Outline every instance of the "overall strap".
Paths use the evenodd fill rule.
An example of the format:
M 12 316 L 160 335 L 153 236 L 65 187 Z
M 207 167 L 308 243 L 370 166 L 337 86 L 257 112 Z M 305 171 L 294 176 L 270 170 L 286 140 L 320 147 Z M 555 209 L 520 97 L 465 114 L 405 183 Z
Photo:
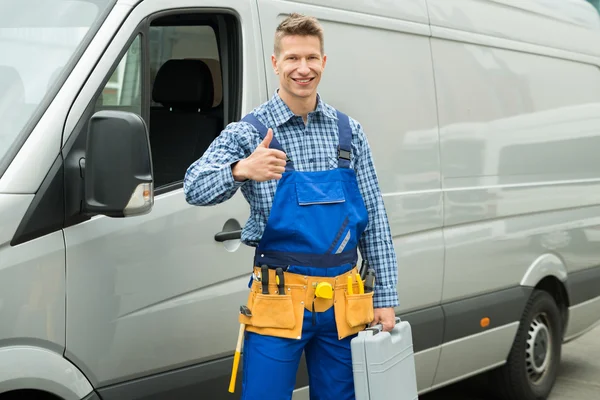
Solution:
M 345 114 L 338 110 L 336 110 L 338 119 L 338 132 L 339 136 L 338 159 L 338 168 L 350 168 L 351 145 L 352 135 L 352 131 L 349 120 L 349 117 Z
M 254 114 L 250 113 L 243 117 L 241 121 L 248 123 L 254 126 L 258 131 L 260 135 L 261 141 L 265 138 L 268 132 L 268 128 L 257 119 Z M 287 162 L 286 167 L 286 171 L 294 170 L 293 163 L 276 138 L 273 136 L 271 143 L 269 147 L 286 153 L 286 160 Z

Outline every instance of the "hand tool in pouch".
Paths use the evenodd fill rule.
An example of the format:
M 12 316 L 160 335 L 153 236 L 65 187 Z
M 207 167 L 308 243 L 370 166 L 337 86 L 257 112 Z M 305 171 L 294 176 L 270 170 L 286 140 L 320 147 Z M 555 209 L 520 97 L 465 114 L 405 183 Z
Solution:
M 363 280 L 365 279 L 367 271 L 369 268 L 368 264 L 368 260 L 363 259 L 361 264 L 360 275 Z
M 347 278 L 347 292 L 349 295 L 353 295 L 353 279 L 351 275 L 348 275 Z
M 283 269 L 279 267 L 277 268 L 276 269 L 276 283 L 278 287 L 280 296 L 281 295 L 285 295 L 285 284 L 284 280 Z
M 268 288 L 269 280 L 269 275 L 268 266 L 266 265 L 262 265 L 261 268 L 261 274 L 262 290 L 262 294 L 269 294 Z
M 375 276 L 375 272 L 373 268 L 369 268 L 366 275 L 364 286 L 364 291 L 365 293 L 369 293 L 373 291 L 374 289 Z
M 365 293 L 364 289 L 364 285 L 363 280 L 362 280 L 360 275 L 358 274 L 356 274 L 356 279 L 358 284 L 359 290 L 359 294 L 363 294 Z
M 234 393 L 235 385 L 239 363 L 240 356 L 243 337 L 245 329 L 245 324 L 241 323 L 235 352 L 229 389 L 229 393 Z M 247 306 L 243 305 L 240 308 L 240 312 L 247 317 L 252 317 L 251 311 L 250 311 Z

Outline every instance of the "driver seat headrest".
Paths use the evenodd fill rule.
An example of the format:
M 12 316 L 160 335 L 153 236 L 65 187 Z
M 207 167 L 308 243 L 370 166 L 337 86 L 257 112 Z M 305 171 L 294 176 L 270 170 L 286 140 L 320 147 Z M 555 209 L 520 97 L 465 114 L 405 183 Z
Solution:
M 157 73 L 154 84 L 152 95 L 154 101 L 161 104 L 166 107 L 183 110 L 207 110 L 211 108 L 213 104 L 214 94 L 214 87 L 211 72 L 207 64 L 200 60 L 188 59 L 173 59 L 166 62 L 161 66 Z

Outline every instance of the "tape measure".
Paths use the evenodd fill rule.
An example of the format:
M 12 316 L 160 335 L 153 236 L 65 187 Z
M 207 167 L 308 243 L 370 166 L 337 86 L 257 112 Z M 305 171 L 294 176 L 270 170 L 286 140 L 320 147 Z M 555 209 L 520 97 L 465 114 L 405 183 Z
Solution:
M 319 298 L 330 299 L 334 298 L 333 297 L 333 288 L 331 284 L 327 282 L 322 282 L 318 283 L 315 289 L 315 296 Z

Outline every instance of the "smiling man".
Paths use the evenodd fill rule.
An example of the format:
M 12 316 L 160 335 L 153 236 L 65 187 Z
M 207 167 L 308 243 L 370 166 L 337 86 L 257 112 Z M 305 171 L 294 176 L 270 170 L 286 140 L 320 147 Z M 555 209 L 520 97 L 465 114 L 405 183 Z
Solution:
M 326 63 L 322 28 L 315 18 L 292 13 L 276 29 L 272 68 L 279 78 L 279 88 L 269 101 L 255 109 L 239 122 L 228 125 L 200 159 L 189 167 L 184 182 L 185 199 L 191 204 L 205 206 L 218 204 L 229 199 L 240 189 L 250 205 L 250 217 L 242 232 L 242 242 L 256 248 L 246 314 L 238 317 L 247 327 L 244 348 L 243 375 L 243 399 L 261 400 L 291 398 L 301 354 L 305 351 L 312 399 L 355 399 L 350 342 L 367 325 L 379 323 L 389 332 L 395 324 L 394 307 L 398 305 L 397 285 L 397 264 L 387 217 L 367 139 L 359 123 L 324 102 L 317 91 Z M 358 249 L 375 273 L 375 282 L 360 277 L 357 267 Z

